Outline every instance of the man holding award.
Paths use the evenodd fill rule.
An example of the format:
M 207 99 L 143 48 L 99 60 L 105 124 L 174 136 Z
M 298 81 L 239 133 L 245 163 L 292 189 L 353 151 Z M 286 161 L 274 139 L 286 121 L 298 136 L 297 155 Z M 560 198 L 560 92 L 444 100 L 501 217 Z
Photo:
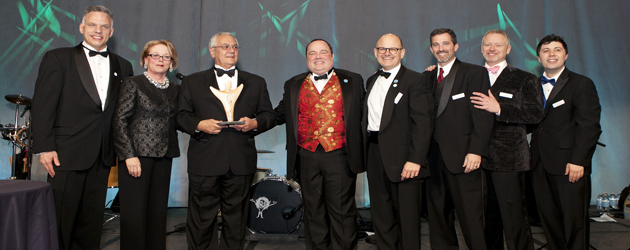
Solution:
M 215 62 L 215 66 L 208 70 L 192 74 L 184 78 L 180 89 L 179 106 L 177 121 L 181 130 L 191 135 L 188 151 L 189 197 L 189 209 L 187 221 L 187 240 L 189 249 L 206 249 L 220 247 L 217 231 L 217 212 L 221 210 L 222 218 L 221 249 L 243 249 L 249 205 L 249 188 L 256 170 L 257 158 L 254 136 L 272 128 L 276 123 L 265 80 L 258 76 L 235 68 L 238 58 L 239 46 L 235 37 L 229 32 L 220 32 L 211 37 L 209 51 Z

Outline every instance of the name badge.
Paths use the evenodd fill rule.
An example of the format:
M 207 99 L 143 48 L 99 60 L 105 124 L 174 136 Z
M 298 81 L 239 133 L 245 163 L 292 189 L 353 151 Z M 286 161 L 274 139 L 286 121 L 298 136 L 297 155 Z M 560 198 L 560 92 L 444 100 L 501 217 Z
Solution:
M 514 94 L 509 93 L 501 92 L 499 94 L 500 97 L 509 98 L 507 99 L 512 99 L 513 95 Z
M 399 92 L 396 97 L 394 101 L 395 104 L 397 104 L 401 98 L 402 98 L 403 94 Z
M 454 95 L 452 96 L 452 100 L 455 100 L 460 99 L 466 96 L 465 95 L 464 93 L 463 93 L 459 93 L 461 94 Z
M 560 100 L 560 101 L 553 103 L 552 106 L 554 108 L 556 108 L 566 103 L 565 102 L 564 100 Z

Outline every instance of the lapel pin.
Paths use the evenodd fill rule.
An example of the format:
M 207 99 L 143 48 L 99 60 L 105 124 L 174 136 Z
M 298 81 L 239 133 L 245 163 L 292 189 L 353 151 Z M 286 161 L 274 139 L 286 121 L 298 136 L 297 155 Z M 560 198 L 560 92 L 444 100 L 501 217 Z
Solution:
M 114 72 L 114 76 L 117 76 L 117 72 Z
M 344 79 L 344 83 L 348 83 L 348 80 L 346 79 Z
M 393 88 L 396 88 L 397 86 L 397 84 L 393 84 Z

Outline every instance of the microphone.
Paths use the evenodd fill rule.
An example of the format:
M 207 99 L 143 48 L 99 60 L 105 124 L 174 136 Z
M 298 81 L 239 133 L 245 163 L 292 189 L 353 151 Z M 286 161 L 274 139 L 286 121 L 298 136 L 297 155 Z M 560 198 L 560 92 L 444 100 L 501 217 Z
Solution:
M 27 105 L 20 116 L 20 118 L 23 118 L 26 112 L 26 111 L 31 109 L 31 105 L 29 105 L 31 104 Z
M 283 209 L 282 216 L 285 220 L 289 220 L 290 219 L 302 208 L 302 204 L 300 204 L 294 208 L 290 207 L 286 207 Z
M 181 80 L 184 80 L 182 79 L 186 76 L 184 74 L 178 73 L 176 74 L 176 78 L 177 78 Z

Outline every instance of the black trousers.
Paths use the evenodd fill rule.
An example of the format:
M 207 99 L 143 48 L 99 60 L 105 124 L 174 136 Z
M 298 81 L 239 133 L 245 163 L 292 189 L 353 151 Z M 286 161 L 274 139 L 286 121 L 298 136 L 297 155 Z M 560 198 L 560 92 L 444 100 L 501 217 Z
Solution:
M 243 249 L 245 237 L 247 230 L 247 221 L 249 214 L 249 194 L 254 174 L 248 175 L 235 175 L 230 171 L 224 175 L 218 176 L 204 176 L 189 174 L 189 193 L 187 225 L 186 237 L 187 236 L 188 249 Z M 218 237 L 217 216 L 219 208 L 221 210 L 222 222 L 221 241 Z
M 591 189 L 591 182 L 590 175 L 587 173 L 575 183 L 570 183 L 568 175 L 551 175 L 545 171 L 540 158 L 536 167 L 533 171 L 532 180 L 541 221 L 547 241 L 547 249 L 551 250 L 570 249 L 581 249 L 585 250 L 589 249 L 590 239 L 590 227 L 588 215 L 588 207 L 590 203 Z
M 486 249 L 484 228 L 485 182 L 482 171 L 478 169 L 466 174 L 453 174 L 447 168 L 444 162 L 437 143 L 434 141 L 431 146 L 429 157 L 429 161 L 431 177 L 427 179 L 427 193 L 428 197 L 427 202 L 430 231 L 430 238 L 431 248 L 443 250 L 451 249 L 455 250 L 459 249 L 454 222 L 456 212 L 464 238 L 469 249 L 475 250 Z
M 166 224 L 168 201 L 172 163 L 172 158 L 157 158 L 139 157 L 142 171 L 140 177 L 136 178 L 131 176 L 124 161 L 120 162 L 118 170 L 119 181 L 119 185 L 121 232 L 120 249 L 127 250 L 156 250 L 165 249 L 166 243 Z
M 303 196 L 306 245 L 306 249 L 355 249 L 357 244 L 356 213 L 355 193 L 356 187 L 356 175 L 350 170 L 347 159 L 346 147 L 328 153 L 319 145 L 314 153 L 302 148 L 299 149 L 301 186 Z
M 397 249 L 419 250 L 421 246 L 420 241 L 421 236 L 420 231 L 421 216 L 420 212 L 421 208 L 422 183 L 422 179 L 410 179 L 400 182 L 391 182 L 386 174 L 379 148 L 379 144 L 374 143 L 370 143 L 368 150 L 367 175 L 369 183 L 370 203 L 372 214 L 372 220 L 375 232 L 376 244 L 380 250 Z
M 503 237 L 505 232 L 505 244 L 509 250 L 533 250 L 534 248 L 529 220 L 527 214 L 526 205 L 524 201 L 524 172 L 508 172 L 494 171 L 483 169 L 487 181 L 486 183 L 488 187 L 486 213 L 486 242 L 488 249 L 499 250 L 504 249 L 504 244 Z
M 104 165 L 99 157 L 89 169 L 80 171 L 62 170 L 55 170 L 55 178 L 48 177 L 48 181 L 52 188 L 54 197 L 56 213 L 60 250 L 75 249 L 100 249 L 100 243 L 102 231 L 108 178 L 111 167 Z

